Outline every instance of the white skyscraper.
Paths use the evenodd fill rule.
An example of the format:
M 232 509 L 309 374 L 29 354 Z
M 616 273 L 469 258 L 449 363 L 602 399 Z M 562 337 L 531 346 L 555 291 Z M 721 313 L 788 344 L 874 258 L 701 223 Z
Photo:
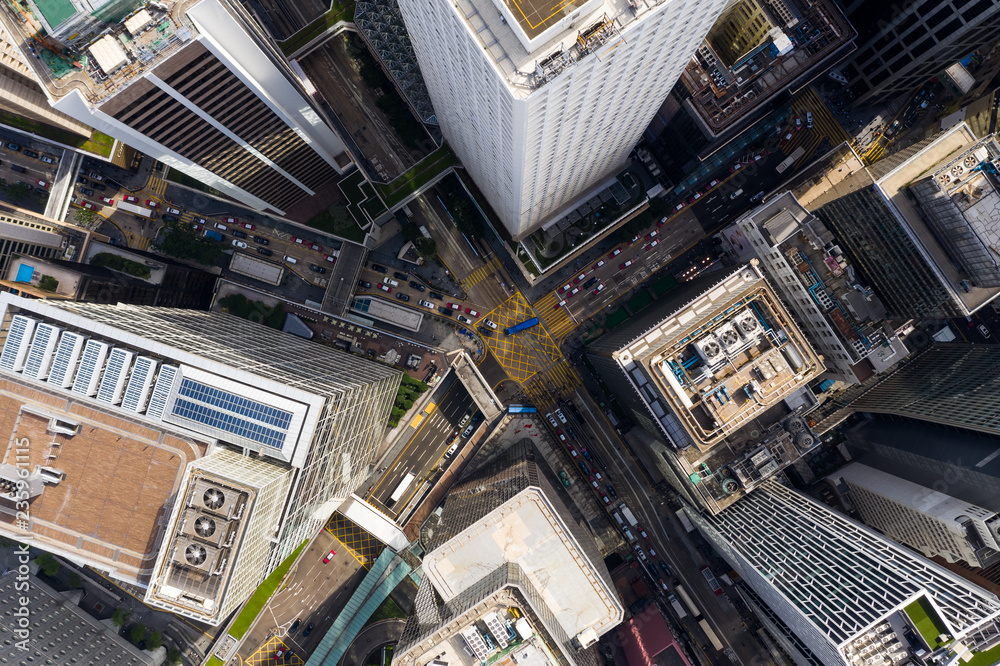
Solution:
M 727 0 L 576 0 L 543 3 L 539 0 L 399 0 L 399 4 L 443 133 L 507 228 L 517 240 L 560 215 L 623 166 L 630 151 L 725 5 Z

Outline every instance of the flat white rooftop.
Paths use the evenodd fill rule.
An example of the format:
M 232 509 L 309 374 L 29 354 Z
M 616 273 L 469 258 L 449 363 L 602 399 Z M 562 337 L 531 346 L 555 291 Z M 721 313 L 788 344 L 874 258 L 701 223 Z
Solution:
M 535 488 L 528 488 L 427 555 L 422 566 L 442 599 L 449 601 L 507 562 L 517 563 L 543 598 L 550 611 L 568 636 L 572 637 L 591 629 L 601 636 L 621 621 L 621 612 L 617 597 L 593 568 L 604 563 L 590 561 L 541 492 Z

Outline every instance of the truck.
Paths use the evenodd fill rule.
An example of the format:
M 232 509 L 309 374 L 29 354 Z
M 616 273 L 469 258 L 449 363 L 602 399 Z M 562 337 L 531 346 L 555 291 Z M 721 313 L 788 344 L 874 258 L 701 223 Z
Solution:
M 224 240 L 223 236 L 219 232 L 208 229 L 204 229 L 203 236 L 211 240 L 218 241 L 222 241 Z
M 694 531 L 695 529 L 693 525 L 687 515 L 685 509 L 680 509 L 675 512 L 678 519 L 684 528 L 686 532 L 690 533 Z
M 673 594 L 668 595 L 668 600 L 670 604 L 673 608 L 679 619 L 683 619 L 683 618 L 688 616 L 688 612 L 681 603 Z
M 622 504 L 621 511 L 622 514 L 628 522 L 631 527 L 635 527 L 639 524 L 634 515 L 628 507 Z
M 153 211 L 149 208 L 139 206 L 123 201 L 119 201 L 117 207 L 119 209 L 147 219 L 153 219 Z M 221 236 L 220 238 L 217 240 L 221 240 Z
M 803 155 L 805 154 L 805 149 L 800 146 L 793 151 L 787 158 L 777 165 L 776 170 L 778 174 L 782 173 L 799 159 Z
M 537 317 L 532 318 L 505 329 L 504 333 L 508 336 L 538 325 L 539 321 Z
M 711 628 L 705 618 L 701 618 L 698 623 L 700 627 L 716 651 L 723 651 L 724 647 L 723 645 L 715 633 Z

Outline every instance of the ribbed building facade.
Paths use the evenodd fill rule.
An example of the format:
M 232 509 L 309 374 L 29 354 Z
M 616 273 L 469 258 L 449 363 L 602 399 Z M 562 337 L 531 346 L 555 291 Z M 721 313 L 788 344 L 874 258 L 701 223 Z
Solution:
M 556 7 L 529 1 L 509 4 L 487 0 L 444 1 L 400 0 L 400 9 L 444 136 L 510 233 L 518 240 L 557 217 L 623 167 L 632 149 L 726 3 L 721 0 L 678 0 L 633 4 L 620 0 L 576 0 Z

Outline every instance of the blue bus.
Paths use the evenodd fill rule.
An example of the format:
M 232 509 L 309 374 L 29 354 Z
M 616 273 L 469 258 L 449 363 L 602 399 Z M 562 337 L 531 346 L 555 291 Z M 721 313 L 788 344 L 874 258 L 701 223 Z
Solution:
M 509 404 L 507 410 L 508 414 L 521 413 L 536 413 L 537 411 L 536 407 L 530 405 L 516 404 Z
M 505 335 L 511 335 L 538 325 L 539 321 L 537 317 L 535 317 L 505 329 Z

